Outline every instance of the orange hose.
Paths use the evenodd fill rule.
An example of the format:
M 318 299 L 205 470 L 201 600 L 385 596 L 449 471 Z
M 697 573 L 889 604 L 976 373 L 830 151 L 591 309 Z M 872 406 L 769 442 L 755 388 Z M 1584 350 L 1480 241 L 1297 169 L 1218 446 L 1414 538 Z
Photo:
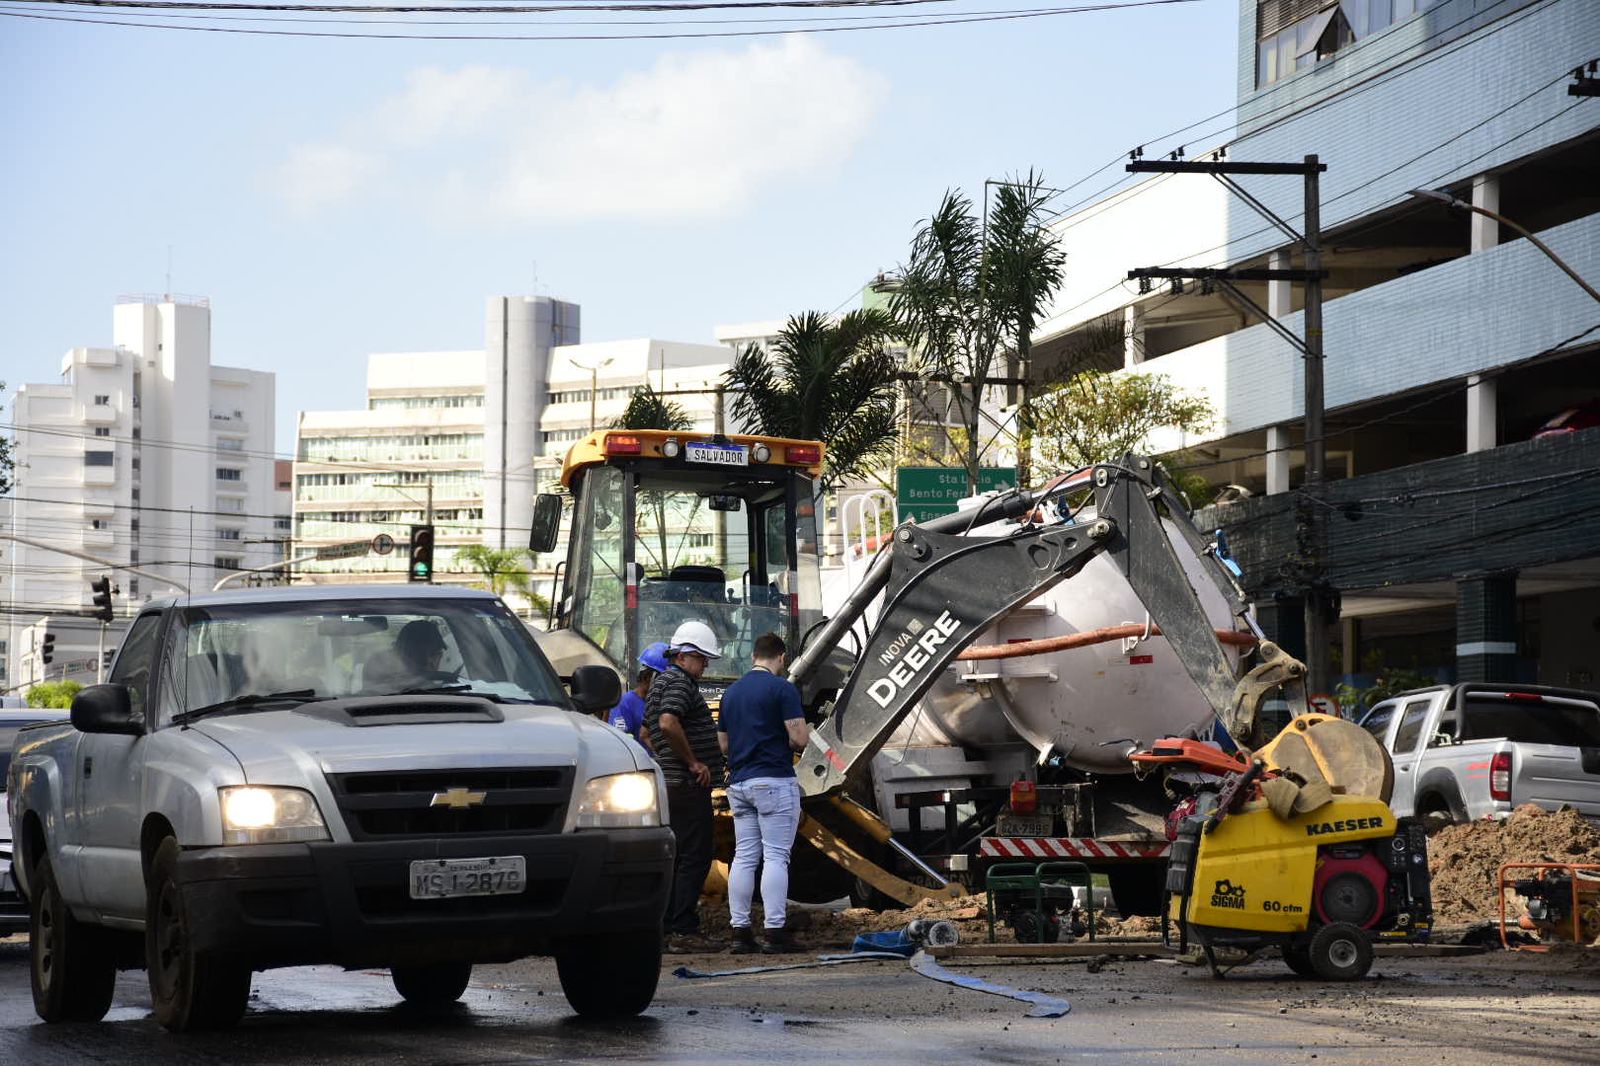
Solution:
M 975 646 L 967 648 L 956 657 L 958 661 L 993 660 L 1027 656 L 1077 648 L 1146 634 L 1146 626 L 1142 624 L 1125 624 L 1056 637 L 998 645 Z M 1249 648 L 1258 642 L 1253 634 L 1231 630 L 1216 629 L 1216 635 L 1223 644 Z M 1160 628 L 1152 624 L 1147 631 L 1152 636 L 1160 635 Z

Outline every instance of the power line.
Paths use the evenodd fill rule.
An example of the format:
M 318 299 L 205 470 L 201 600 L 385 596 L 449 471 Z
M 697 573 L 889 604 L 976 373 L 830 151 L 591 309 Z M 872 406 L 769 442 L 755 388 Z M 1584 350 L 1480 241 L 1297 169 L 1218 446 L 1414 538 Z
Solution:
M 1121 0 L 1117 2 L 1069 7 L 1034 9 L 1005 14 L 930 15 L 917 19 L 861 25 L 838 25 L 746 30 L 603 34 L 430 34 L 335 31 L 289 30 L 126 21 L 122 19 L 34 14 L 8 9 L 0 11 L 0 17 L 58 22 L 200 32 L 315 38 L 466 41 L 575 41 L 704 39 L 779 36 L 815 33 L 835 33 L 1010 21 L 1062 15 L 1198 2 L 1194 0 Z

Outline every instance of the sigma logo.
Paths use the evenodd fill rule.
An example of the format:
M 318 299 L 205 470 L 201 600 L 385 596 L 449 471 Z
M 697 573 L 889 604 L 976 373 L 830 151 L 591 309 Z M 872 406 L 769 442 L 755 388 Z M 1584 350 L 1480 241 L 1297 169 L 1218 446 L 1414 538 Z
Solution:
M 880 708 L 886 708 L 902 690 L 908 687 L 931 659 L 936 649 L 950 640 L 961 626 L 946 610 L 929 626 L 914 620 L 907 628 L 916 632 L 902 632 L 879 657 L 880 664 L 887 665 L 893 663 L 886 676 L 873 681 L 868 687 L 868 694 Z
M 1384 822 L 1383 817 L 1368 817 L 1309 824 L 1305 827 L 1308 836 L 1313 836 L 1334 833 L 1383 828 Z
M 1245 886 L 1235 886 L 1228 880 L 1219 880 L 1215 882 L 1210 904 L 1214 908 L 1245 910 Z

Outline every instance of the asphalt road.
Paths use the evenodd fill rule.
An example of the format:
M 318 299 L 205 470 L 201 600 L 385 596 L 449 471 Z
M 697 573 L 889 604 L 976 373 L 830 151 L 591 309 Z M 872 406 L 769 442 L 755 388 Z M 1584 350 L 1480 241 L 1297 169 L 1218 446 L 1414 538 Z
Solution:
M 1237 970 L 1224 982 L 1168 961 L 1112 962 L 1095 972 L 1081 962 L 962 965 L 961 972 L 1066 997 L 1073 1013 L 1055 1020 L 1025 1019 L 1023 1004 L 930 982 L 898 962 L 693 981 L 664 976 L 657 1002 L 645 1016 L 622 1024 L 589 1024 L 571 1017 L 547 960 L 480 968 L 462 1004 L 440 1017 L 418 1017 L 399 1007 L 385 973 L 305 968 L 256 975 L 249 1013 L 236 1031 L 173 1037 L 150 1019 L 144 973 L 121 974 L 112 1013 L 100 1024 L 45 1026 L 31 1012 L 25 940 L 0 941 L 0 1063 L 182 1063 L 361 1064 L 565 1062 L 602 1061 L 964 1063 L 1048 1064 L 1056 1062 L 1345 1064 L 1446 1063 L 1450 1065 L 1600 1062 L 1600 956 L 1491 955 L 1467 959 L 1380 960 L 1371 979 L 1349 986 L 1297 980 L 1276 960 Z M 724 955 L 683 960 L 701 969 L 730 968 L 751 961 Z

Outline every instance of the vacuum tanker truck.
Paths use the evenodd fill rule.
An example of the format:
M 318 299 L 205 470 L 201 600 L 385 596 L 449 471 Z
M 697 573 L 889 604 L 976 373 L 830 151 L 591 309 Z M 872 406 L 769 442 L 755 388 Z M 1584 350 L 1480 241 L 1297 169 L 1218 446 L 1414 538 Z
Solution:
M 817 527 L 822 444 L 762 437 L 605 429 L 575 444 L 561 474 L 573 505 L 564 576 L 544 648 L 561 671 L 603 660 L 628 673 L 642 648 L 692 617 L 712 625 L 726 652 L 701 681 L 710 703 L 747 668 L 754 638 L 775 630 L 798 652 L 790 670 L 805 699 L 816 738 L 797 768 L 806 801 L 792 891 L 799 898 L 835 898 L 846 890 L 867 902 L 906 904 L 979 886 L 985 864 L 1003 858 L 1073 858 L 1106 872 L 1123 913 L 1154 913 L 1159 907 L 1168 801 L 1159 782 L 1135 776 L 1129 754 L 1166 735 L 1214 739 L 1227 748 L 1249 730 L 1269 678 L 1293 680 L 1296 665 L 1257 637 L 1245 600 L 1218 546 L 1196 530 L 1156 464 L 1137 455 L 1056 478 L 1039 489 L 990 495 L 957 514 L 920 524 L 883 522 L 876 540 L 856 525 L 827 597 Z M 551 550 L 564 517 L 560 496 L 539 498 L 531 547 Z

